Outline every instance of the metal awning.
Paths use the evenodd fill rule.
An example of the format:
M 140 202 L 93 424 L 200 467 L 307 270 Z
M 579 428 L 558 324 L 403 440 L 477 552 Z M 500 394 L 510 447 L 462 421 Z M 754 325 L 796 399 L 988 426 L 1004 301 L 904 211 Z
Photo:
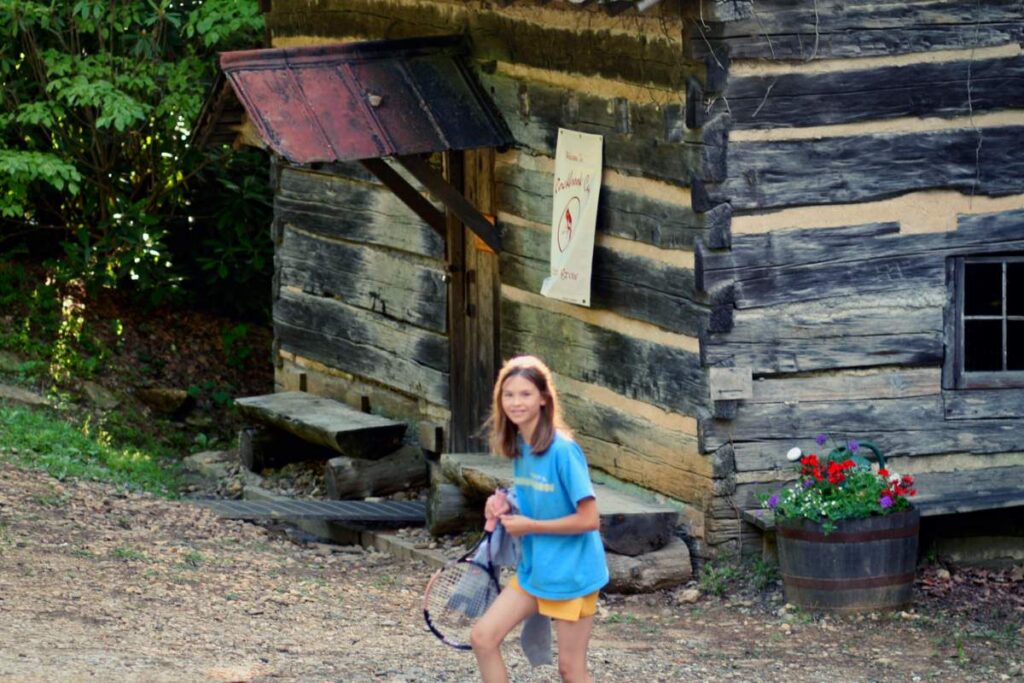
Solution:
M 435 152 L 510 146 L 514 141 L 502 118 L 472 76 L 462 58 L 462 43 L 459 37 L 436 37 L 309 47 L 254 50 L 222 53 L 220 63 L 226 82 L 263 142 L 272 150 L 294 164 L 359 160 L 443 236 L 446 232 L 444 216 L 380 158 L 393 157 L 496 251 L 500 246 L 495 227 L 478 212 L 421 157 Z M 211 98 L 200 125 L 208 131 L 199 135 L 199 143 L 209 138 L 217 119 L 233 110 L 223 90 Z

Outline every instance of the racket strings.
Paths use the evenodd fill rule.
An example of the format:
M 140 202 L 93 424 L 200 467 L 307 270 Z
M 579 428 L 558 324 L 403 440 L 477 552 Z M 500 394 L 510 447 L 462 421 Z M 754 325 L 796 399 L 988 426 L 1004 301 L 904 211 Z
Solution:
M 446 640 L 467 644 L 472 626 L 478 618 L 482 616 L 498 594 L 498 587 L 488 572 L 476 564 L 465 562 L 459 562 L 444 569 L 435 576 L 425 597 L 424 608 L 429 615 L 430 621 Z

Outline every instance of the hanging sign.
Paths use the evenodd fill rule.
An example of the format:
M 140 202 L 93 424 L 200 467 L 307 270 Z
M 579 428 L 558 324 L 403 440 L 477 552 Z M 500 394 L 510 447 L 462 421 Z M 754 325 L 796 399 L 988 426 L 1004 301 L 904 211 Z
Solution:
M 559 129 L 556 151 L 550 260 L 550 274 L 542 283 L 541 294 L 550 297 L 589 307 L 592 263 L 598 202 L 602 169 L 602 136 Z

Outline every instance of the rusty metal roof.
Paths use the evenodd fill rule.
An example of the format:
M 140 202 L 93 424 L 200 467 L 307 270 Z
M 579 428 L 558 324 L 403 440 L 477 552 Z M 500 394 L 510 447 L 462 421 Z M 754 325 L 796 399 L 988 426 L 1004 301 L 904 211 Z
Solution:
M 329 162 L 510 145 L 513 141 L 507 127 L 462 60 L 460 39 L 445 37 L 278 49 L 267 49 L 222 53 L 219 65 L 254 126 L 269 147 L 293 163 Z

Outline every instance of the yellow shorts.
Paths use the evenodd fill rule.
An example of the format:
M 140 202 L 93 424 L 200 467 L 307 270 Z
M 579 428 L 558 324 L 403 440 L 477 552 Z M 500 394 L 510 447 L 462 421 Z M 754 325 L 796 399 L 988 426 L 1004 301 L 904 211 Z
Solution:
M 533 596 L 520 586 L 517 575 L 513 575 L 508 585 L 523 594 L 532 597 L 537 601 L 539 614 L 555 619 L 574 622 L 582 618 L 596 614 L 599 591 L 580 597 L 564 600 L 553 600 Z

